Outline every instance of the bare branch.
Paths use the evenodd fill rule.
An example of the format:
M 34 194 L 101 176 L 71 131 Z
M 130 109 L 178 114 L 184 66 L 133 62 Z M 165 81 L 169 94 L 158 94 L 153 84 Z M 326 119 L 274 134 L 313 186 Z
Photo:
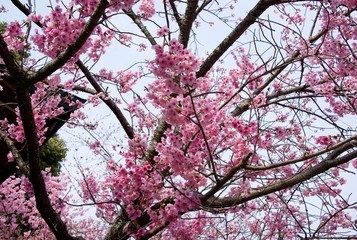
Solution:
M 186 9 L 185 14 L 182 20 L 181 21 L 180 30 L 180 34 L 178 39 L 181 44 L 183 44 L 184 47 L 187 47 L 192 27 L 194 21 L 196 16 L 195 12 L 198 6 L 198 0 L 188 0 Z
M 157 44 L 155 39 L 154 38 L 143 23 L 142 22 L 138 16 L 134 13 L 132 9 L 127 10 L 129 11 L 124 11 L 134 22 L 139 28 L 152 45 L 156 45 Z
M 179 14 L 175 4 L 174 1 L 175 0 L 169 0 L 170 5 L 173 12 L 173 14 L 175 18 L 175 19 L 179 26 L 181 25 L 181 22 L 182 20 Z
M 109 98 L 101 97 L 101 98 L 106 105 L 110 108 L 119 121 L 121 125 L 130 139 L 134 139 L 134 133 L 133 129 L 117 105 L 113 100 Z M 102 88 L 94 78 L 91 74 L 86 66 L 79 60 L 75 63 L 81 70 L 92 85 L 97 92 L 105 94 L 104 90 Z
M 30 170 L 28 164 L 25 163 L 20 154 L 13 141 L 1 130 L 0 131 L 0 139 L 2 139 L 6 144 L 12 154 L 15 161 L 17 165 L 24 174 L 28 177 L 30 176 Z
M 282 162 L 277 163 L 266 166 L 246 166 L 245 169 L 256 171 L 268 170 L 276 168 L 293 164 L 297 163 L 320 156 L 331 151 L 341 147 L 342 146 L 354 140 L 357 140 L 357 135 L 356 135 L 349 138 L 325 149 L 314 153 L 305 155 L 301 157 L 293 159 L 288 161 Z
M 264 12 L 271 6 L 276 3 L 280 3 L 280 1 L 272 1 L 260 0 L 255 6 L 238 25 L 222 42 L 218 45 L 206 59 L 201 66 L 199 70 L 196 74 L 197 77 L 203 77 L 219 59 L 234 43 L 252 24 L 254 24 L 258 17 Z
M 312 178 L 332 168 L 348 162 L 349 161 L 357 157 L 357 149 L 340 157 L 337 157 L 344 153 L 349 149 L 357 147 L 357 139 L 341 146 L 328 155 L 325 159 L 316 165 L 302 172 L 297 174 L 292 177 L 284 179 L 266 186 L 253 190 L 247 195 L 236 195 L 231 197 L 221 198 L 212 198 L 212 200 L 208 199 L 206 202 L 205 206 L 213 208 L 217 208 L 236 206 L 250 200 L 258 198 L 280 190 L 288 188 Z

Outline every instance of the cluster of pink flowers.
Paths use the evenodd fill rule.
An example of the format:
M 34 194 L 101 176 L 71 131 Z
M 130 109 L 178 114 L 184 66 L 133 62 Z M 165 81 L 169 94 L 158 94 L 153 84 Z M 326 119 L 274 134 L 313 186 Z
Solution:
M 316 137 L 315 140 L 317 144 L 325 145 L 326 146 L 330 146 L 335 143 L 335 139 L 334 141 L 333 136 L 318 136 L 320 137 Z
M 139 72 L 125 71 L 118 71 L 117 73 L 117 77 L 114 79 L 113 80 L 114 82 L 119 84 L 119 92 L 124 93 L 129 92 L 134 84 L 141 78 L 141 73 Z
M 63 107 L 58 107 L 61 100 L 60 94 L 48 95 L 48 86 L 41 82 L 36 84 L 36 89 L 35 93 L 31 95 L 32 104 L 34 109 L 33 108 L 33 112 L 37 130 L 37 133 L 40 140 L 41 145 L 45 139 L 44 135 L 47 130 L 45 127 L 46 119 L 54 118 L 63 113 Z M 8 132 L 10 137 L 17 142 L 23 142 L 25 139 L 25 137 L 21 118 L 18 107 L 17 109 L 16 107 L 15 112 L 17 116 L 16 123 L 8 123 L 3 121 L 2 125 Z
M 161 78 L 168 81 L 176 81 L 175 77 L 179 77 L 177 79 L 183 86 L 188 85 L 194 87 L 195 85 L 191 78 L 195 78 L 195 74 L 199 67 L 200 62 L 189 49 L 184 49 L 183 45 L 179 43 L 175 38 L 169 42 L 167 51 L 165 51 L 165 46 L 155 45 L 154 49 L 156 53 L 156 58 L 152 62 L 151 69 L 153 73 L 156 77 Z
M 157 30 L 157 36 L 162 37 L 164 37 L 166 35 L 170 32 L 169 28 L 166 26 L 163 27 Z
M 55 239 L 52 233 L 36 208 L 36 203 L 32 187 L 28 179 L 23 176 L 21 177 L 16 177 L 12 176 L 0 185 L 0 238 L 5 239 L 34 239 L 39 236 L 45 236 L 49 239 Z M 60 184 L 58 177 L 50 177 L 49 169 L 43 173 L 48 188 L 51 189 L 50 199 L 56 211 L 65 214 L 67 213 L 67 207 L 58 197 L 61 195 L 66 193 L 66 189 L 67 179 L 62 175 Z
M 117 84 L 118 91 L 121 93 L 126 93 L 130 91 L 133 85 L 141 78 L 142 74 L 139 72 L 128 71 L 124 71 L 120 70 L 116 72 L 116 76 L 113 71 L 109 71 L 105 69 L 101 69 L 99 72 L 98 79 L 99 80 L 103 82 L 107 82 L 105 81 L 111 82 Z
M 75 6 L 79 7 L 79 11 L 81 16 L 85 17 L 89 16 L 93 13 L 99 2 L 99 0 L 72 0 L 72 5 Z
M 109 5 L 108 10 L 113 11 L 117 11 L 122 9 L 127 10 L 128 10 L 133 6 L 134 2 L 134 0 L 108 0 Z
M 265 95 L 267 94 L 263 93 L 261 93 L 259 94 L 253 98 L 253 106 L 256 108 L 258 108 L 264 105 L 265 105 L 266 101 L 266 97 Z
M 22 30 L 22 27 L 18 21 L 13 21 L 15 22 L 10 22 L 6 29 L 5 34 L 4 32 L 4 37 L 10 51 L 11 50 L 15 50 L 20 51 L 25 49 L 26 43 L 21 37 L 25 36 Z
M 91 45 L 91 46 L 87 52 L 88 56 L 95 62 L 99 60 L 103 53 L 104 54 L 105 54 L 106 48 L 111 44 L 111 40 L 112 40 L 114 36 L 114 32 L 110 30 L 107 30 L 103 32 L 101 27 L 99 25 L 94 31 L 94 35 L 98 36 L 98 38 L 92 40 Z
M 157 79 L 147 88 L 151 92 L 147 95 L 147 99 L 151 101 L 154 105 L 162 109 L 166 118 L 169 123 L 176 124 L 183 121 L 181 114 L 182 111 L 185 111 L 184 105 L 190 104 L 184 98 L 182 94 L 199 85 L 200 79 L 197 79 L 195 73 L 198 69 L 200 61 L 188 50 L 183 48 L 183 45 L 174 39 L 166 46 L 157 45 L 153 47 L 156 53 L 156 58 L 151 62 L 150 69 Z M 172 95 L 180 95 L 174 98 L 173 99 Z M 167 51 L 164 50 L 168 47 Z
M 139 5 L 139 10 L 138 15 L 145 19 L 151 18 L 151 17 L 155 15 L 156 11 L 155 10 L 155 4 L 154 0 L 142 0 L 140 6 Z
M 38 50 L 43 53 L 52 58 L 54 58 L 67 48 L 71 44 L 76 40 L 83 28 L 85 24 L 85 20 L 81 18 L 70 18 L 70 13 L 66 11 L 64 12 L 60 6 L 56 6 L 50 15 L 44 17 L 42 22 L 44 25 L 42 29 L 41 29 L 43 33 L 41 33 L 36 29 L 36 34 L 32 35 L 31 39 L 33 43 L 37 46 Z M 77 57 L 88 49 L 91 43 L 87 41 L 87 42 L 80 52 L 79 52 Z M 34 16 L 36 21 L 38 18 L 33 15 L 28 19 L 32 22 Z

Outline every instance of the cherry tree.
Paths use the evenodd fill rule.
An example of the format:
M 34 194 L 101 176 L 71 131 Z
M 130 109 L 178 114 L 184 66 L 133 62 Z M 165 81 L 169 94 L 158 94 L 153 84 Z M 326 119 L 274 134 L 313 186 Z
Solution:
M 357 237 L 357 206 L 350 189 L 343 188 L 357 167 L 357 56 L 356 0 L 252 0 L 247 11 L 244 1 L 189 0 L 185 1 L 119 0 L 27 1 L 13 0 L 0 8 L 1 12 L 12 11 L 19 16 L 17 20 L 8 22 L 0 40 L 0 63 L 6 66 L 1 74 L 0 91 L 4 91 L 5 77 L 10 75 L 17 102 L 2 102 L 0 107 L 11 107 L 16 115 L 16 123 L 0 118 L 0 137 L 9 150 L 8 161 L 14 161 L 22 174 L 12 176 L 0 185 L 0 238 L 13 239 L 178 239 L 306 239 Z M 100 175 L 96 166 L 84 167 L 78 162 L 81 178 L 80 200 L 72 198 L 70 177 L 64 173 L 58 177 L 51 176 L 49 169 L 41 170 L 39 148 L 45 140 L 46 122 L 63 113 L 62 101 L 76 108 L 67 124 L 74 131 L 87 131 L 93 138 L 85 141 L 93 154 L 103 159 Z M 97 130 L 117 124 L 121 127 L 109 143 L 95 136 Z M 110 123 L 92 119 L 93 112 L 99 113 L 108 108 L 112 117 Z M 23 158 L 17 144 L 25 143 L 28 158 Z M 96 209 L 96 218 L 86 214 L 85 205 Z M 74 94 L 86 99 L 86 104 L 75 100 Z M 59 91 L 69 92 L 67 97 L 60 96 Z

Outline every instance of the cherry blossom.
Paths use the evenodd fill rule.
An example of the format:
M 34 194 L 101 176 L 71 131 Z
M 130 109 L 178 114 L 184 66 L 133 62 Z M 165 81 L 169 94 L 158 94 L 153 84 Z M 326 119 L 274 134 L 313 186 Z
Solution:
M 2 182 L 0 192 L 0 239 L 37 239 L 45 236 L 50 239 L 205 239 L 277 239 L 354 238 L 356 234 L 355 214 L 357 207 L 350 189 L 346 189 L 357 166 L 357 143 L 355 118 L 357 113 L 356 0 L 306 1 L 255 1 L 251 9 L 242 9 L 246 6 L 238 1 L 192 1 L 74 0 L 39 3 L 48 10 L 40 12 L 42 8 L 16 5 L 25 16 L 14 21 L 8 21 L 0 36 L 1 97 L 11 92 L 17 96 L 10 101 L 1 99 L 0 109 L 10 110 L 13 116 L 0 117 L 0 135 L 6 154 L 3 165 L 16 163 L 17 173 Z M 68 114 L 67 130 L 71 136 L 66 140 L 73 143 L 73 136 L 77 135 L 85 147 L 83 151 L 70 143 L 69 148 L 75 152 L 67 161 L 75 163 L 76 169 L 58 176 L 51 176 L 49 169 L 40 170 L 39 149 L 46 140 L 50 122 L 59 119 L 62 114 Z

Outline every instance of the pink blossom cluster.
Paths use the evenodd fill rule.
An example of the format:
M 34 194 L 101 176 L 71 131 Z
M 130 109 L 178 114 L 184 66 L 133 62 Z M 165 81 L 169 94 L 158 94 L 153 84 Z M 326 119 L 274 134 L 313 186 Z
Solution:
M 91 41 L 91 46 L 87 52 L 88 56 L 95 62 L 99 60 L 102 55 L 106 53 L 106 48 L 111 44 L 111 40 L 112 40 L 114 36 L 114 32 L 110 30 L 107 30 L 103 32 L 101 27 L 97 26 L 94 31 L 94 36 L 98 36 L 98 38 L 93 38 L 92 43 Z
M 144 0 L 140 3 L 138 15 L 145 19 L 148 19 L 155 15 L 156 11 L 155 10 L 155 4 L 154 0 Z
M 126 93 L 130 91 L 132 87 L 142 76 L 141 72 L 125 71 L 120 70 L 116 72 L 116 76 L 113 71 L 110 71 L 106 69 L 101 69 L 99 72 L 98 79 L 103 82 L 111 82 L 117 84 L 118 90 L 121 93 Z
M 330 10 L 334 10 L 337 9 L 342 6 L 346 6 L 344 7 L 352 9 L 356 6 L 356 1 L 354 0 L 331 0 L 333 1 L 324 0 L 324 4 L 327 4 L 325 5 L 330 7 L 327 7 L 332 9 Z
M 42 238 L 46 235 L 46 239 L 55 239 L 55 237 L 41 216 L 36 207 L 36 202 L 31 183 L 26 177 L 22 176 L 18 177 L 12 176 L 0 185 L 0 239 L 33 239 L 33 240 Z M 63 174 L 59 177 L 51 176 L 50 169 L 46 169 L 42 174 L 46 183 L 46 187 L 49 191 L 49 198 L 56 212 L 60 213 L 61 217 L 66 223 L 70 232 L 77 236 L 81 236 L 87 239 L 94 240 L 103 235 L 105 227 L 87 216 L 88 219 L 79 218 L 75 220 L 76 216 L 83 216 L 85 209 L 78 208 L 74 211 L 70 210 L 69 206 L 65 202 L 69 200 L 72 196 L 68 194 L 69 177 Z
M 63 107 L 60 107 L 59 104 L 61 102 L 61 98 L 59 94 L 53 94 L 52 96 L 48 90 L 53 87 L 52 83 L 48 85 L 42 82 L 36 83 L 36 88 L 35 92 L 31 95 L 31 99 L 33 107 L 34 121 L 35 119 L 37 133 L 40 140 L 41 145 L 45 139 L 44 135 L 47 130 L 46 126 L 46 120 L 54 118 L 63 113 Z M 6 120 L 2 122 L 2 127 L 8 131 L 10 137 L 17 142 L 23 142 L 25 139 L 25 137 L 21 118 L 18 107 L 17 109 L 16 107 L 15 112 L 17 116 L 16 123 L 8 123 Z M 56 82 L 56 77 L 54 77 L 54 81 Z
M 91 15 L 93 13 L 97 6 L 99 2 L 98 0 L 72 0 L 72 1 L 71 5 L 77 7 L 79 11 L 81 16 L 83 17 L 87 17 Z
M 185 107 L 181 104 L 185 103 L 189 105 L 188 98 L 184 101 L 182 94 L 199 85 L 200 79 L 197 79 L 195 73 L 198 69 L 199 65 L 199 60 L 188 50 L 183 48 L 183 47 L 177 40 L 173 39 L 168 45 L 168 50 L 165 52 L 165 47 L 159 45 L 153 46 L 156 53 L 156 57 L 151 64 L 151 70 L 157 79 L 148 87 L 149 93 L 147 97 L 154 105 L 163 109 L 166 120 L 170 123 L 178 124 L 182 119 L 181 112 L 185 111 Z M 171 97 L 174 95 L 180 95 L 177 97 Z
M 129 34 L 120 34 L 119 39 L 118 38 L 119 43 L 120 43 L 125 46 L 130 47 L 130 43 L 132 39 L 132 36 Z
M 90 175 L 92 176 L 86 176 L 84 180 L 81 183 L 82 191 L 81 196 L 84 202 L 85 201 L 90 200 L 94 201 L 95 199 L 94 197 L 98 195 L 100 189 L 97 182 L 96 178 L 98 178 L 94 175 Z
M 160 235 L 153 238 L 155 239 L 174 239 L 178 236 L 183 239 L 194 239 L 198 237 L 202 233 L 206 231 L 205 226 L 209 225 L 209 217 L 205 218 L 205 214 L 203 213 L 199 213 L 197 217 L 193 218 L 191 218 L 189 214 L 187 214 L 182 218 L 184 219 L 178 219 L 174 221 L 171 222 L 168 227 L 168 231 L 166 231 Z M 211 239 L 209 238 L 203 237 L 205 238 L 203 239 Z
M 264 105 L 265 105 L 266 101 L 266 97 L 265 95 L 267 94 L 263 93 L 261 93 L 259 94 L 253 98 L 253 106 L 256 108 L 258 108 Z
M 124 204 L 126 213 L 133 220 L 141 216 L 144 212 L 148 213 L 152 220 L 152 224 L 147 228 L 150 229 L 160 226 L 166 222 L 179 218 L 180 214 L 189 210 L 197 208 L 197 204 L 199 204 L 198 196 L 192 195 L 192 192 L 183 190 L 179 191 L 173 191 L 168 189 L 162 188 L 164 184 L 162 177 L 157 171 L 154 171 L 148 162 L 143 162 L 139 164 L 134 164 L 135 154 L 131 149 L 128 153 L 122 153 L 126 158 L 126 166 L 121 165 L 115 166 L 112 161 L 108 161 L 108 169 L 112 172 L 111 176 L 107 178 L 105 185 L 110 188 L 116 202 Z M 170 203 L 157 210 L 153 211 L 152 208 L 161 198 L 171 198 L 175 195 L 175 199 L 174 203 Z M 89 179 L 81 183 L 87 185 L 86 187 L 90 186 L 90 192 L 85 191 L 86 195 L 91 194 L 96 195 L 98 189 L 95 184 Z M 104 205 L 97 207 L 106 211 L 108 210 L 103 209 Z
M 138 120 L 137 126 L 138 132 L 143 131 L 143 129 L 153 129 L 156 123 L 156 120 L 154 115 L 146 112 L 141 108 L 141 104 L 146 104 L 146 99 L 135 98 L 133 102 L 129 104 L 128 105 L 126 110 L 132 115 L 135 116 L 137 116 Z
M 230 70 L 229 74 L 232 79 L 230 81 L 234 80 L 235 84 L 235 86 L 241 86 L 243 82 L 244 79 L 248 87 L 247 88 L 251 91 L 253 91 L 261 85 L 263 80 L 261 77 L 257 77 L 261 71 L 256 68 L 258 68 L 257 64 L 256 64 L 251 61 L 251 57 L 250 54 L 247 54 L 245 49 L 243 48 L 239 48 L 235 51 L 230 52 L 235 62 L 236 66 L 234 69 Z
M 320 136 L 315 138 L 316 143 L 327 146 L 330 146 L 335 143 L 335 141 L 333 137 L 334 136 Z
M 23 38 L 24 37 L 24 33 L 22 29 L 22 27 L 18 21 L 14 21 L 9 23 L 4 34 L 3 35 L 6 42 L 8 46 L 9 50 L 13 50 L 18 51 L 24 50 L 26 43 Z
M 53 11 L 48 15 L 44 17 L 38 14 L 29 14 L 28 21 L 38 22 L 42 24 L 41 32 L 36 29 L 35 34 L 31 36 L 32 42 L 36 45 L 38 50 L 53 59 L 66 49 L 70 44 L 74 43 L 81 32 L 86 23 L 85 18 L 89 14 L 95 9 L 98 1 L 94 0 L 95 1 L 75 1 L 75 3 L 83 6 L 80 11 L 83 15 L 79 17 L 73 17 L 73 13 L 68 9 L 64 10 L 59 5 L 55 6 Z M 77 60 L 80 55 L 86 52 L 91 59 L 97 62 L 101 55 L 105 53 L 105 49 L 109 46 L 114 34 L 110 29 L 103 32 L 101 27 L 97 26 L 93 32 L 92 37 L 88 39 L 81 49 L 72 60 L 73 61 Z
M 108 10 L 116 12 L 117 11 L 121 10 L 121 9 L 125 10 L 129 10 L 133 5 L 134 4 L 134 0 L 108 0 L 109 5 Z
M 52 58 L 54 58 L 59 55 L 62 51 L 66 50 L 69 45 L 75 42 L 76 39 L 79 35 L 83 28 L 85 24 L 85 20 L 81 18 L 70 18 L 70 12 L 64 11 L 60 6 L 56 6 L 53 11 L 49 15 L 44 17 L 42 22 L 44 25 L 41 30 L 42 32 L 41 34 L 36 28 L 35 34 L 31 36 L 31 40 L 37 47 L 39 51 L 43 53 Z M 91 43 L 88 40 L 81 50 L 77 55 L 77 57 L 88 49 Z M 40 18 L 39 16 L 31 15 L 29 17 L 29 21 L 34 21 Z
M 49 239 L 55 239 L 52 233 L 36 208 L 36 203 L 31 184 L 28 179 L 23 176 L 21 177 L 16 177 L 12 176 L 1 184 L 0 193 L 0 238 L 5 239 L 36 239 L 41 236 L 45 236 Z M 67 208 L 59 197 L 66 192 L 66 183 L 67 181 L 65 177 L 61 177 L 61 182 L 59 182 L 59 178 L 49 176 L 49 168 L 47 171 L 42 173 L 46 182 L 47 188 L 51 189 L 50 199 L 56 211 L 66 214 Z
M 145 196 L 145 198 L 148 202 L 148 204 L 152 203 L 155 198 L 156 200 L 155 194 L 158 188 L 161 184 L 160 176 L 154 176 L 157 174 L 152 174 L 151 178 L 148 178 L 148 174 L 144 174 L 151 170 L 151 166 L 147 163 L 142 166 L 134 165 L 131 161 L 127 161 L 127 168 L 124 168 L 124 166 L 119 166 L 119 167 L 108 180 L 111 184 L 114 199 L 127 205 L 131 205 L 133 201 L 138 200 L 141 195 Z
M 139 72 L 125 71 L 118 71 L 115 79 L 113 79 L 114 82 L 119 83 L 119 92 L 124 93 L 126 93 L 130 91 L 131 89 L 135 84 L 141 77 L 141 73 Z
M 102 98 L 105 99 L 106 99 L 106 97 L 104 93 L 99 93 L 97 94 L 88 96 L 86 104 L 87 102 L 87 104 L 91 104 L 95 107 L 101 104 L 102 102 Z
M 166 35 L 170 32 L 169 28 L 166 26 L 163 27 L 157 30 L 157 36 L 162 37 L 164 37 Z
M 166 46 L 155 45 L 154 49 L 156 53 L 156 58 L 152 62 L 151 70 L 156 77 L 164 79 L 168 81 L 175 81 L 179 82 L 183 86 L 189 86 L 193 87 L 197 86 L 198 81 L 196 80 L 195 73 L 198 70 L 200 61 L 194 56 L 190 50 L 184 49 L 183 45 L 179 43 L 175 38 L 169 42 L 168 46 L 168 51 L 164 51 Z M 179 94 L 179 92 L 171 91 L 171 93 Z M 176 81 L 175 76 L 178 79 Z

